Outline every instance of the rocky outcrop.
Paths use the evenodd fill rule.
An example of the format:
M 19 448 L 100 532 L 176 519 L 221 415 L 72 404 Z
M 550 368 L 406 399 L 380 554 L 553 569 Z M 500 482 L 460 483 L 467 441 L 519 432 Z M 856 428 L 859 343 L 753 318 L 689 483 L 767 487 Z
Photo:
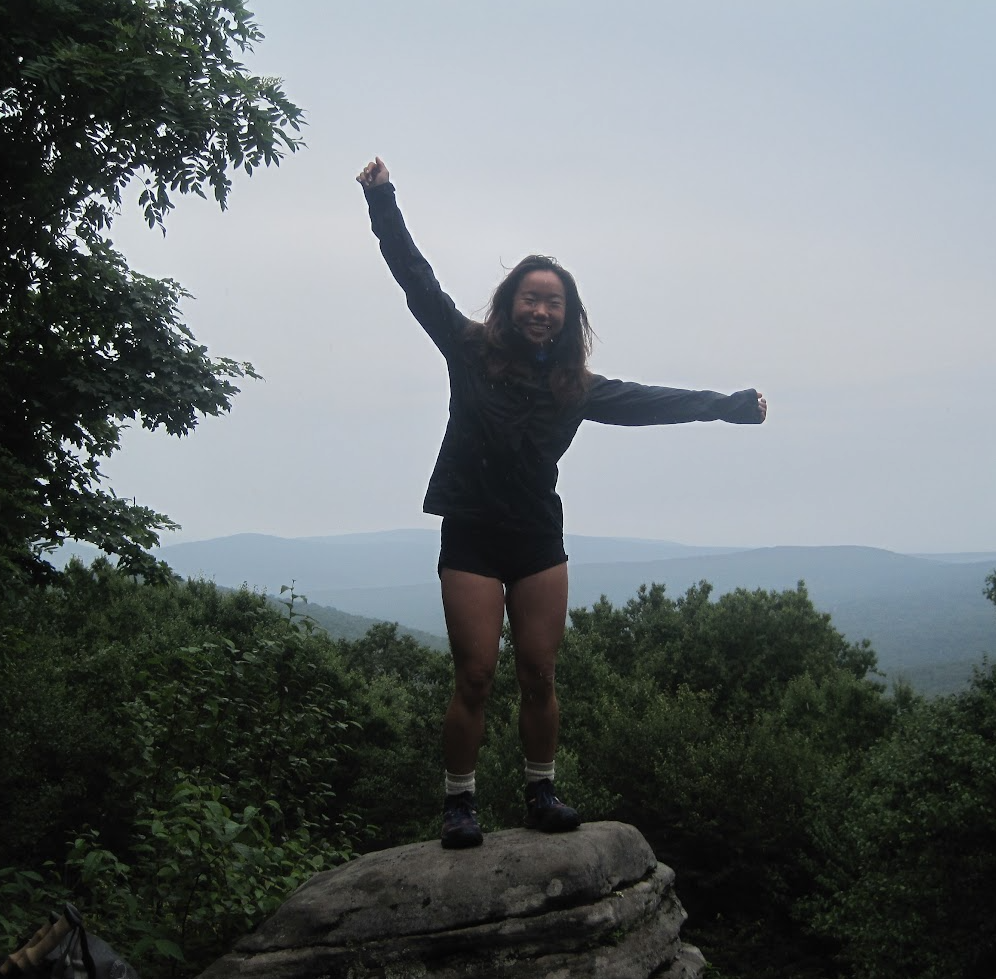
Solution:
M 444 851 L 437 842 L 421 843 L 369 854 L 332 871 L 319 874 L 296 891 L 275 914 L 204 973 L 200 979 L 263 979 L 455 979 L 496 977 L 542 979 L 689 979 L 699 975 L 705 963 L 697 949 L 681 944 L 678 931 L 686 916 L 673 890 L 674 871 L 659 863 L 638 830 L 620 822 L 587 823 L 574 833 L 547 836 L 523 829 L 488 834 L 482 847 L 461 851 Z

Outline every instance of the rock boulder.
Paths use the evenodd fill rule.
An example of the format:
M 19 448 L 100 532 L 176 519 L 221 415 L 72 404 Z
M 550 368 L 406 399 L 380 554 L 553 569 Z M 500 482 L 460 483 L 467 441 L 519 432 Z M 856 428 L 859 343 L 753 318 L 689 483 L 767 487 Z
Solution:
M 680 944 L 679 929 L 686 916 L 673 889 L 674 871 L 658 863 L 643 836 L 634 827 L 611 821 L 584 825 L 576 832 L 554 836 L 518 829 L 489 834 L 480 848 L 448 852 L 432 841 L 369 854 L 314 878 L 297 890 L 272 917 L 202 974 L 201 979 L 341 979 L 489 979 L 495 977 L 542 979 L 688 979 L 699 975 L 705 963 L 697 949 Z

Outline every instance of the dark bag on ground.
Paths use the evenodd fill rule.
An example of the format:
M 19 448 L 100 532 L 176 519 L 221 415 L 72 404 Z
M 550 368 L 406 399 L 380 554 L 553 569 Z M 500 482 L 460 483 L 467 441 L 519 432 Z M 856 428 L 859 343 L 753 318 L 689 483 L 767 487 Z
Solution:
M 87 934 L 83 926 L 82 917 L 74 905 L 66 904 L 61 916 L 54 915 L 23 945 L 0 964 L 0 976 L 18 977 L 23 976 L 35 979 L 140 979 L 132 966 L 99 937 Z

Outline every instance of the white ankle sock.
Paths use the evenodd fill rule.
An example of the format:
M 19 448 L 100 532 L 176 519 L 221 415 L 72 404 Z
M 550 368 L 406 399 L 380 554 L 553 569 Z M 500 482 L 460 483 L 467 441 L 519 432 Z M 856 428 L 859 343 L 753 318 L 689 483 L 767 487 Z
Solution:
M 476 793 L 476 784 L 475 771 L 465 774 L 454 775 L 447 771 L 445 773 L 445 795 L 456 795 L 468 791 L 472 793 Z
M 552 782 L 555 776 L 555 762 L 553 761 L 542 763 L 532 762 L 527 759 L 525 763 L 525 775 L 527 784 L 533 782 L 548 779 Z

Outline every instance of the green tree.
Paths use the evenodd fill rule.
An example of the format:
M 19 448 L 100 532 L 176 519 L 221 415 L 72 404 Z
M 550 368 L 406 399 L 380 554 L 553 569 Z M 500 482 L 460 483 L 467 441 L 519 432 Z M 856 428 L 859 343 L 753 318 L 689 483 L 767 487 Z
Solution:
M 121 430 L 131 421 L 178 436 L 193 430 L 199 416 L 229 411 L 239 377 L 256 376 L 250 364 L 210 357 L 179 318 L 183 289 L 173 280 L 155 280 L 131 271 L 107 236 L 125 194 L 134 192 L 150 226 L 162 228 L 177 194 L 211 195 L 225 209 L 231 188 L 230 171 L 274 164 L 298 147 L 302 112 L 284 96 L 278 80 L 252 76 L 236 58 L 263 36 L 239 0 L 11 0 L 0 5 L 0 314 L 0 580 L 51 575 L 44 553 L 66 538 L 89 541 L 146 574 L 155 568 L 145 552 L 172 523 L 168 518 L 102 487 L 101 463 L 118 448 Z
M 736 589 L 711 602 L 712 585 L 703 581 L 675 600 L 666 595 L 664 585 L 641 586 L 636 597 L 617 610 L 604 598 L 590 610 L 571 609 L 572 628 L 579 634 L 589 636 L 600 646 L 612 667 L 625 677 L 652 677 L 661 691 L 674 693 L 682 686 L 712 694 L 715 712 L 749 720 L 757 710 L 772 707 L 779 702 L 787 682 L 806 673 L 818 680 L 839 669 L 859 680 L 875 672 L 876 657 L 867 642 L 852 644 L 832 626 L 830 616 L 814 608 L 802 581 L 795 590 L 773 591 Z
M 370 846 L 380 848 L 432 837 L 438 832 L 439 806 L 443 767 L 439 728 L 451 693 L 452 667 L 450 657 L 423 646 L 407 635 L 399 635 L 397 624 L 378 623 L 362 639 L 351 641 L 340 640 L 336 645 L 340 660 L 349 671 L 345 696 L 353 707 L 353 715 L 363 730 L 352 751 L 342 759 L 337 788 L 375 829 Z
M 562 698 L 562 744 L 576 756 L 580 778 L 569 798 L 590 818 L 616 818 L 637 825 L 661 860 L 678 870 L 690 937 L 727 976 L 823 976 L 829 956 L 824 942 L 804 933 L 794 913 L 797 900 L 813 891 L 810 826 L 813 799 L 822 789 L 828 771 L 850 773 L 870 746 L 890 730 L 895 710 L 881 685 L 866 678 L 875 658 L 867 644 L 850 644 L 812 604 L 803 586 L 781 592 L 736 590 L 711 602 L 711 588 L 705 581 L 673 600 L 659 584 L 640 589 L 636 597 L 617 610 L 605 598 L 589 610 L 575 608 L 558 663 L 558 689 Z
M 821 888 L 809 903 L 815 928 L 844 943 L 843 958 L 856 978 L 891 979 L 915 975 L 930 979 L 956 975 L 974 979 L 992 976 L 996 967 L 996 900 L 992 885 L 996 869 L 996 668 L 983 663 L 966 693 L 914 704 L 900 715 L 894 733 L 872 748 L 859 773 L 830 783 L 817 809 L 813 832 L 822 852 Z

